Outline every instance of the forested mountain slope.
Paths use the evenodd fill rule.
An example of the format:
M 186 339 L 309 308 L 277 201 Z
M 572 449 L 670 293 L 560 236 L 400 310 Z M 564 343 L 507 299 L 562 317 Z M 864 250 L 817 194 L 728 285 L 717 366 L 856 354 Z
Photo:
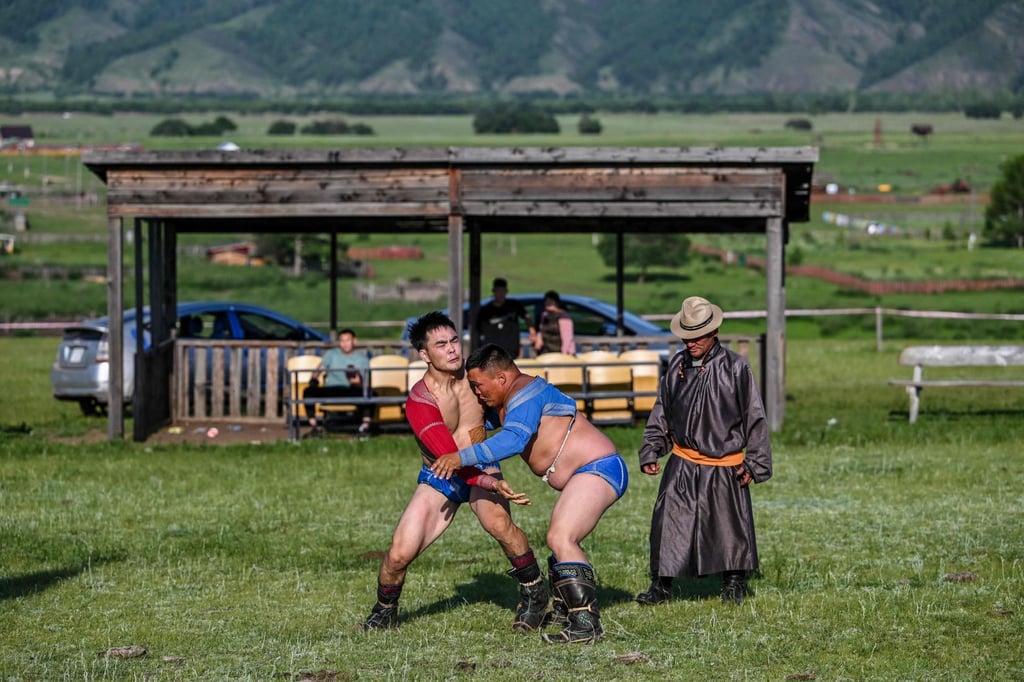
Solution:
M 655 95 L 780 93 L 929 92 L 960 91 L 1018 93 L 1024 92 L 1024 1 L 1015 0 L 647 0 L 626 3 L 614 0 L 117 0 L 0 0 L 0 95 L 50 94 L 320 96 L 352 94 L 495 94 L 522 93 Z

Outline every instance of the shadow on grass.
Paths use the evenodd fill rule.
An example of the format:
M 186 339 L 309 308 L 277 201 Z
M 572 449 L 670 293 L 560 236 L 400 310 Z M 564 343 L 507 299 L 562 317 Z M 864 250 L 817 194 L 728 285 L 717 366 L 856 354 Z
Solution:
M 673 582 L 672 599 L 686 601 L 702 601 L 710 599 L 720 599 L 722 590 L 722 574 L 714 574 L 705 577 L 689 578 L 676 578 Z M 747 587 L 747 597 L 754 596 L 756 592 L 756 582 L 764 576 L 760 571 L 753 571 L 749 573 Z
M 25 421 L 18 424 L 4 424 L 0 425 L 0 437 L 12 436 L 31 435 L 32 429 Z
M 61 581 L 75 577 L 90 570 L 97 565 L 114 561 L 114 557 L 106 557 L 100 558 L 92 557 L 77 565 L 73 566 L 9 577 L 0 577 L 0 600 L 15 599 L 40 593 L 56 585 Z
M 490 603 L 511 612 L 518 602 L 518 591 L 515 581 L 505 575 L 494 573 L 481 573 L 473 576 L 471 582 L 464 582 L 456 585 L 454 595 L 440 599 L 412 610 L 403 611 L 403 621 L 407 622 L 422 617 L 452 610 L 458 603 Z
M 444 598 L 410 611 L 403 611 L 403 622 L 430 615 L 452 610 L 460 603 L 472 604 L 489 603 L 508 612 L 510 622 L 518 602 L 519 594 L 517 583 L 507 575 L 495 573 L 484 573 L 473 576 L 472 581 L 456 584 L 454 595 Z M 635 595 L 623 589 L 599 584 L 597 596 L 598 607 L 632 602 Z M 720 585 L 714 589 L 714 597 L 719 595 Z
M 968 419 L 972 417 L 1024 417 L 1024 411 L 1015 409 L 986 409 L 952 410 L 942 408 L 933 410 L 919 410 L 918 421 L 929 418 L 953 421 L 958 421 Z M 909 410 L 889 410 L 889 421 L 907 422 L 909 418 Z
M 712 575 L 701 578 L 677 578 L 673 583 L 673 598 L 688 601 L 700 601 L 720 598 L 722 589 L 721 575 Z

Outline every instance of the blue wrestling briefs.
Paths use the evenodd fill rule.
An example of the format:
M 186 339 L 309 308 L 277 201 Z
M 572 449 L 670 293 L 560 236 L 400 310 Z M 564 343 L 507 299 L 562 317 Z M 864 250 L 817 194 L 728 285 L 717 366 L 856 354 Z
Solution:
M 459 504 L 468 502 L 470 498 L 471 486 L 457 475 L 453 475 L 450 479 L 445 479 L 435 476 L 430 468 L 424 464 L 418 477 L 417 484 L 425 484 L 439 492 L 452 502 Z
M 616 499 L 621 498 L 628 486 L 628 472 L 626 464 L 621 455 L 615 453 L 583 465 L 574 472 L 573 476 L 583 473 L 593 474 L 603 479 L 612 487 L 616 494 Z

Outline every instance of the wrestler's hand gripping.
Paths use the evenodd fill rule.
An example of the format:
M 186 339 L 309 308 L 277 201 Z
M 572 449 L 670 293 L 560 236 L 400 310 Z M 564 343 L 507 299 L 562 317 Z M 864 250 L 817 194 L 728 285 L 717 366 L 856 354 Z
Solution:
M 435 476 L 447 480 L 451 478 L 455 471 L 462 466 L 458 452 L 454 452 L 438 457 L 430 467 Z

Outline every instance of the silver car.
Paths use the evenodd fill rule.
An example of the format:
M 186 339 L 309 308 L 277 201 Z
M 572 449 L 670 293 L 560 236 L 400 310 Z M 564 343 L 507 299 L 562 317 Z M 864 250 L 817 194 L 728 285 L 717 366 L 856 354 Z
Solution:
M 105 414 L 109 397 L 110 363 L 107 317 L 84 321 L 65 329 L 51 371 L 51 381 L 54 397 L 59 400 L 78 402 L 84 415 Z M 275 311 L 251 304 L 224 302 L 191 302 L 178 304 L 178 336 L 196 338 L 286 340 L 328 342 L 328 336 Z M 134 356 L 137 334 L 136 315 L 134 309 L 124 313 L 124 351 L 123 394 L 126 405 L 131 402 L 134 394 Z M 148 307 L 144 311 L 143 346 L 150 347 Z

